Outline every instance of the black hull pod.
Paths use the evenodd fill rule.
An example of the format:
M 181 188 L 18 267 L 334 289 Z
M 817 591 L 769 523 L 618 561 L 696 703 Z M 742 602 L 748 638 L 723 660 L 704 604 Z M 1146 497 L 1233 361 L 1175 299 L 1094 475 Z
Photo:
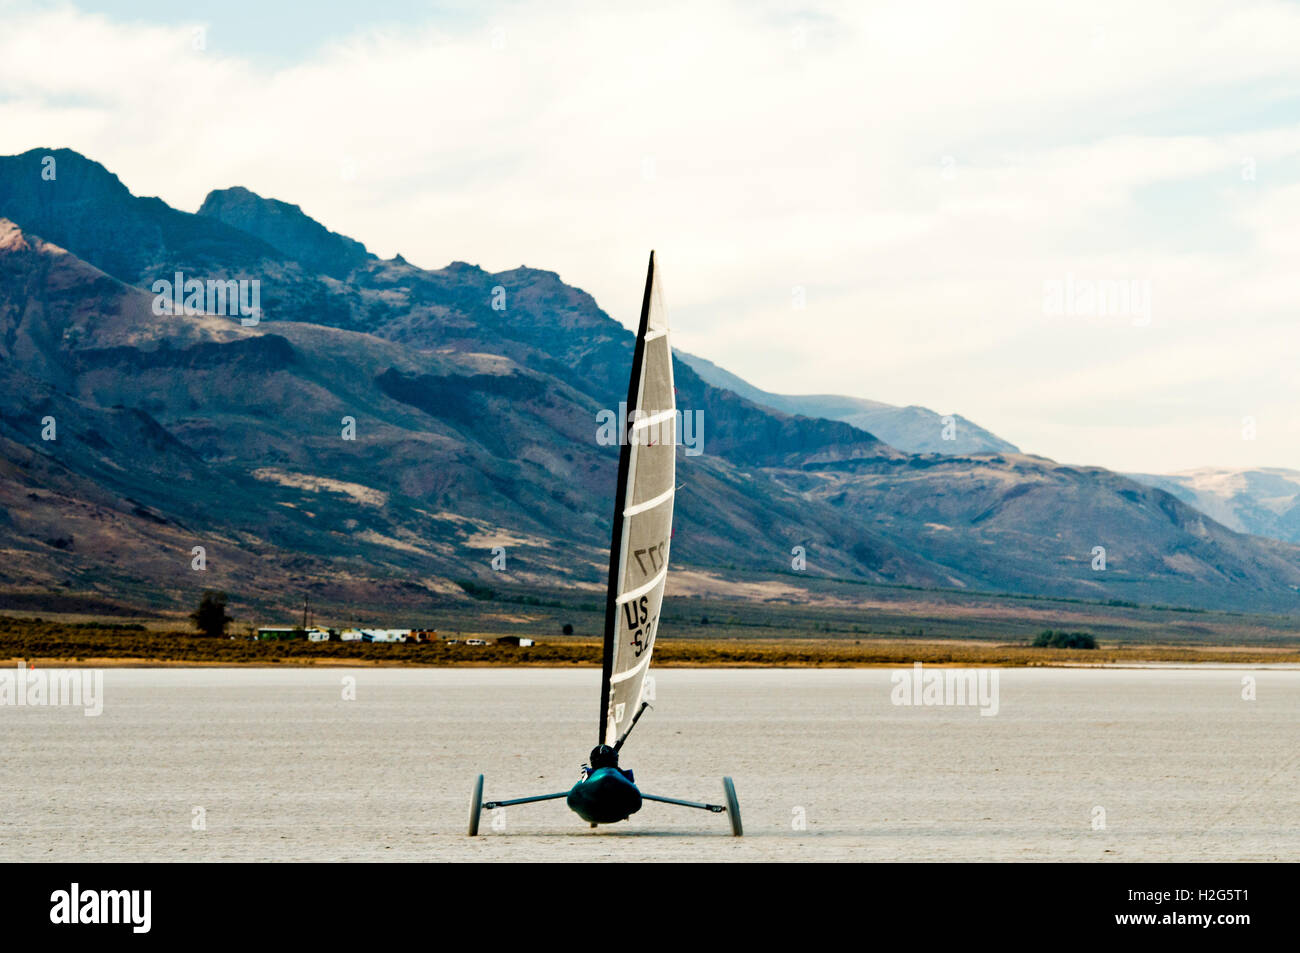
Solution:
M 593 824 L 607 824 L 625 820 L 642 807 L 642 795 L 634 783 L 618 768 L 598 768 L 587 778 L 577 783 L 567 795 L 568 807 L 585 820 Z

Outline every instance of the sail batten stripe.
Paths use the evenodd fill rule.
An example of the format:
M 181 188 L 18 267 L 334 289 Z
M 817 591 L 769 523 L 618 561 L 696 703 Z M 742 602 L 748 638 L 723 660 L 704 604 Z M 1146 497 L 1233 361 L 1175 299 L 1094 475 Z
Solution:
M 635 430 L 647 428 L 661 422 L 674 418 L 677 413 L 675 409 L 669 409 L 654 414 L 639 418 L 632 423 L 631 429 Z
M 675 494 L 675 487 L 670 487 L 668 490 L 652 498 L 627 508 L 623 512 L 624 517 L 628 517 L 633 516 L 654 508 L 673 498 Z
M 630 590 L 617 597 L 616 604 L 620 605 L 638 598 L 653 589 L 666 578 L 667 566 L 665 565 L 658 573 L 647 582 L 633 590 Z
M 643 669 L 647 667 L 650 661 L 650 656 L 647 652 L 643 657 L 635 666 L 621 673 L 613 675 L 611 679 L 611 684 L 618 684 L 640 673 Z

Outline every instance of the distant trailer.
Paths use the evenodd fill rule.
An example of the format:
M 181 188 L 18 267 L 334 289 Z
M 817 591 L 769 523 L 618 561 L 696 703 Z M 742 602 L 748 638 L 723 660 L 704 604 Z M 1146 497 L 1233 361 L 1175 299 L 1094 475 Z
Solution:
M 271 641 L 301 639 L 305 636 L 304 630 L 297 628 L 272 627 L 259 629 L 257 638 L 260 640 Z
M 465 645 L 480 646 L 486 646 L 487 642 L 482 639 L 465 639 Z
M 421 643 L 426 642 L 435 642 L 439 640 L 438 630 L 426 629 L 411 630 L 409 641 L 413 641 Z
M 352 629 L 342 631 L 339 635 L 340 641 L 362 641 L 364 637 L 362 630 Z
M 314 628 L 308 630 L 306 634 L 309 642 L 322 642 L 329 641 L 331 636 L 330 630 Z
M 526 647 L 530 647 L 536 645 L 533 639 L 515 636 L 504 636 L 496 640 L 498 644 L 505 644 Z

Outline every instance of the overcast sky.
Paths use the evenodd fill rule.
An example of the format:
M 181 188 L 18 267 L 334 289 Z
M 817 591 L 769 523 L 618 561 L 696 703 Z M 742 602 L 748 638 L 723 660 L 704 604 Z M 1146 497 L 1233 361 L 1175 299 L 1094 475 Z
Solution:
M 1164 472 L 1200 466 L 1300 466 L 1300 5 L 1248 0 L 1090 3 L 706 4 L 562 4 L 314 3 L 298 14 L 264 1 L 41 4 L 0 0 L 0 153 L 67 145 L 103 163 L 135 191 L 193 212 L 210 189 L 238 185 L 290 202 L 378 253 L 433 268 L 461 259 L 498 271 L 523 264 L 556 271 L 627 325 L 637 316 L 646 251 L 659 250 L 677 346 L 702 355 L 772 392 L 842 393 L 962 414 L 1033 453 L 1121 470 Z M 1105 281 L 1111 307 L 1089 292 Z

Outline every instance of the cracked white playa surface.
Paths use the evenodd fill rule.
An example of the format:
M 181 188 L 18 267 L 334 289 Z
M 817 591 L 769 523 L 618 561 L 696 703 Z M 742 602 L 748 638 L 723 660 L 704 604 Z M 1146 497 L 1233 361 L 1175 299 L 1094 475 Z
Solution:
M 474 774 L 485 773 L 487 797 L 503 798 L 568 789 L 595 739 L 600 676 L 596 669 L 107 669 L 102 716 L 86 717 L 80 709 L 0 706 L 0 735 L 7 766 L 0 778 L 0 861 L 96 861 L 583 860 L 1226 860 L 1300 860 L 1300 671 L 1233 667 L 1125 670 L 1012 669 L 999 671 L 999 714 L 983 717 L 977 708 L 892 705 L 892 670 L 657 670 L 656 700 L 623 753 L 645 792 L 718 801 L 722 773 L 735 778 L 747 833 L 731 838 L 724 817 L 650 802 L 629 822 L 592 831 L 558 801 L 508 808 L 500 830 L 485 811 L 480 838 L 465 837 L 467 802 Z M 1242 700 L 1242 676 L 1256 679 L 1256 701 Z M 342 700 L 343 679 L 356 679 L 356 701 Z M 192 830 L 195 808 L 203 808 L 206 830 Z M 1105 829 L 1093 829 L 1098 807 L 1104 809 Z

